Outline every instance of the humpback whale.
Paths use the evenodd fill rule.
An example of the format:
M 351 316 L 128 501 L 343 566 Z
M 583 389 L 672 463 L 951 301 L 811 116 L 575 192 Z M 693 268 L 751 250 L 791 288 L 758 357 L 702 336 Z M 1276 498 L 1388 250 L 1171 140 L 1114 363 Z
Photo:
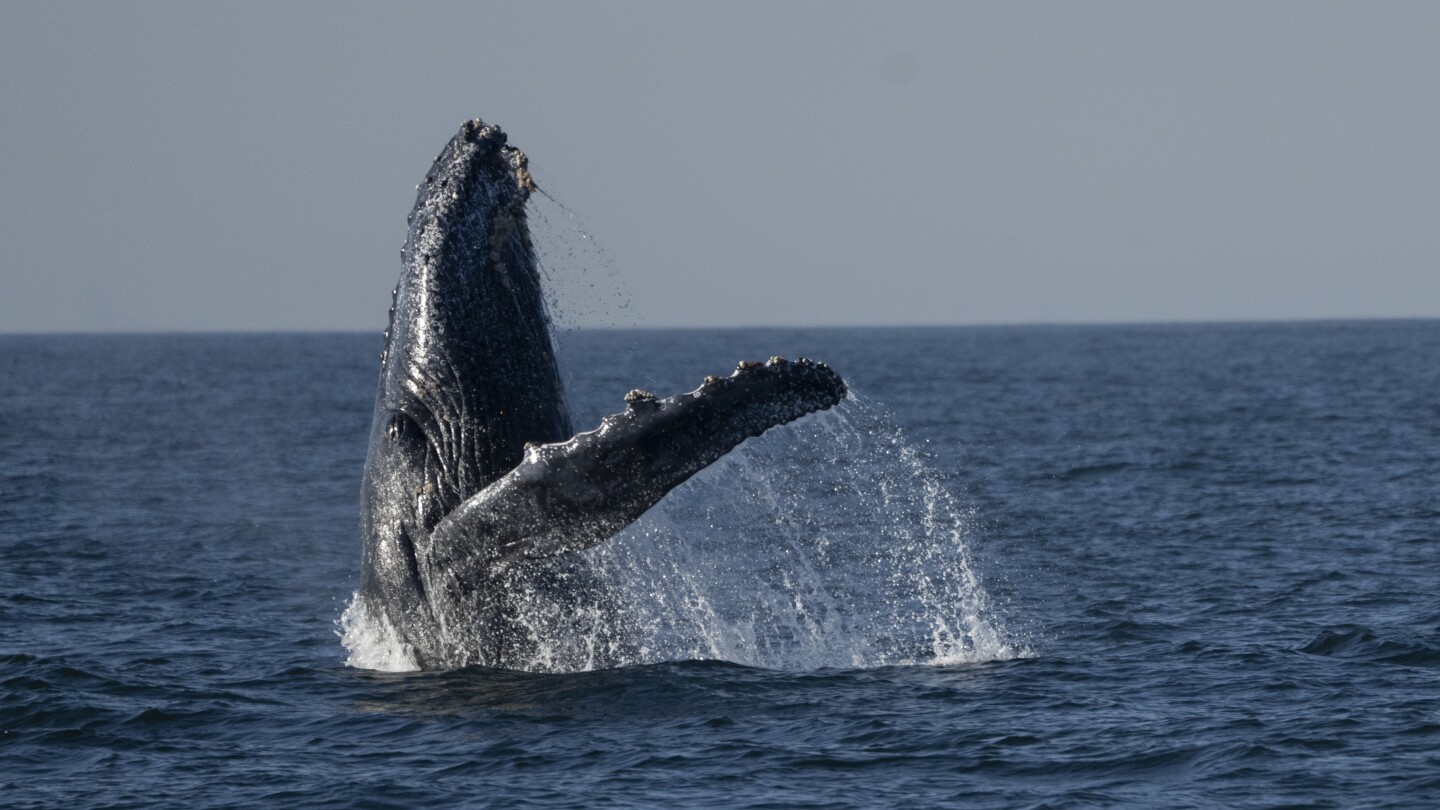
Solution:
M 662 399 L 638 389 L 625 396 L 624 410 L 604 418 L 596 429 L 572 436 L 525 207 L 534 186 L 526 157 L 499 128 L 474 119 L 465 123 L 439 154 L 418 190 L 390 312 L 361 492 L 362 571 L 359 595 L 371 616 L 386 622 L 422 669 L 448 669 L 472 664 L 506 668 L 521 659 L 526 638 L 510 596 L 536 564 L 594 546 L 623 530 L 674 488 L 751 436 L 838 403 L 847 393 L 841 377 L 825 365 L 807 360 L 743 362 L 728 377 L 710 376 L 695 390 Z

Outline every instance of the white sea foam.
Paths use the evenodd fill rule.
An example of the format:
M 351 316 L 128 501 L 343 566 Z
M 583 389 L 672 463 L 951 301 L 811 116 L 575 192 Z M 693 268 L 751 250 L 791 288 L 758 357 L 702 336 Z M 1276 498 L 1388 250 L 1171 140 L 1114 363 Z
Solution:
M 349 652 L 346 663 L 350 667 L 390 672 L 414 671 L 419 669 L 412 648 L 402 640 L 395 629 L 384 615 L 367 607 L 362 596 L 356 592 L 339 620 L 339 633 L 343 645 Z

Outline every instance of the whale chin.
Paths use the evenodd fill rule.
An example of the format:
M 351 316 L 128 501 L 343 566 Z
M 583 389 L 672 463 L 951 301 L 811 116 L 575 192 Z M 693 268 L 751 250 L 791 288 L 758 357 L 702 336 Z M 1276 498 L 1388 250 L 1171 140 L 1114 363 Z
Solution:
M 362 490 L 362 597 L 402 638 L 423 668 L 517 665 L 504 627 L 515 615 L 506 593 L 527 561 L 551 559 L 601 543 L 626 528 L 677 486 L 752 436 L 841 402 L 847 390 L 841 377 L 822 363 L 773 357 L 768 363 L 744 362 L 728 377 L 709 376 L 696 390 L 662 399 L 642 390 L 627 394 L 625 410 L 604 418 L 596 429 L 572 436 L 523 204 L 534 187 L 525 155 L 509 145 L 502 130 L 476 120 L 467 122 L 440 153 L 417 195 L 388 329 Z

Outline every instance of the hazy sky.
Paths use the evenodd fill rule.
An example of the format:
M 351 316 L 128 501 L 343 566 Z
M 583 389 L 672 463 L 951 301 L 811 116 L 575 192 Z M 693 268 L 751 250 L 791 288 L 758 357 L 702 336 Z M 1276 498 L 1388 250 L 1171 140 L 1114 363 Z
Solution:
M 574 213 L 600 248 L 574 231 L 561 208 L 537 202 L 562 303 L 572 322 L 629 325 L 879 324 L 1440 316 L 1440 3 L 739 4 L 405 4 L 11 3 L 0 4 L 0 330 L 382 329 L 416 181 L 465 118 L 497 122 L 530 157 L 538 182 Z

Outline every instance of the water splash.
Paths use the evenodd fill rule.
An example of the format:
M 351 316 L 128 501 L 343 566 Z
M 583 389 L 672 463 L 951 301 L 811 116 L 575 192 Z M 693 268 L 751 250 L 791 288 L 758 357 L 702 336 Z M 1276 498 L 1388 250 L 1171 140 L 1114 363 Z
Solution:
M 752 441 L 676 491 L 632 529 L 587 554 L 617 590 L 648 655 L 636 663 L 681 658 L 712 658 L 771 668 L 864 667 L 925 662 L 948 664 L 1012 658 L 1028 654 L 1025 645 L 1005 632 L 974 569 L 965 540 L 972 517 L 958 506 L 917 451 L 882 411 L 852 396 L 840 407 Z
M 577 413 L 568 393 L 576 389 L 579 364 L 573 355 L 574 343 L 563 337 L 583 327 L 609 329 L 636 325 L 636 319 L 631 297 L 612 256 L 595 238 L 576 213 L 541 186 L 531 197 L 527 212 L 540 275 L 551 339 L 555 350 L 569 413 Z M 629 358 L 639 351 L 638 344 L 632 343 L 610 361 L 622 367 Z
M 550 193 L 538 188 L 527 210 L 548 312 L 554 326 L 562 330 L 581 328 L 614 328 L 634 324 L 632 298 L 610 254 L 594 237 L 575 212 Z
M 510 662 L 514 668 L 545 672 L 578 671 L 679 660 L 712 659 L 775 669 L 853 668 L 924 663 L 950 665 L 1030 656 L 1027 644 L 1004 629 L 976 573 L 966 540 L 973 517 L 945 490 L 937 474 L 884 411 L 852 395 L 839 406 L 748 442 L 674 491 L 632 527 L 605 544 L 553 562 L 510 586 L 534 653 L 529 660 Z M 370 630 L 358 598 L 344 618 L 351 666 L 377 662 L 402 668 L 407 656 L 393 630 Z
M 416 671 L 419 667 L 412 649 L 401 638 L 390 622 L 381 612 L 369 610 L 362 596 L 357 591 L 338 621 L 339 628 L 337 632 L 349 654 L 345 663 L 350 667 L 388 672 Z

